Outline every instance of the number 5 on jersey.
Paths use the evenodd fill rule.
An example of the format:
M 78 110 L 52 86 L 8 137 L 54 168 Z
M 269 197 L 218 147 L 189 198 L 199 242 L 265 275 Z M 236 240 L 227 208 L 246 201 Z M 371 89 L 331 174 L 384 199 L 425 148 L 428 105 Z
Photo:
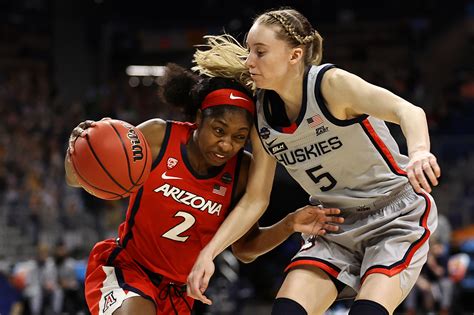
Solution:
M 337 182 L 333 176 L 328 172 L 324 172 L 319 174 L 314 174 L 318 171 L 322 169 L 322 165 L 318 165 L 314 167 L 306 170 L 306 172 L 311 179 L 314 183 L 319 184 L 322 180 L 327 179 L 325 182 L 330 182 L 326 185 L 320 186 L 320 190 L 324 192 L 330 190 L 336 186 Z

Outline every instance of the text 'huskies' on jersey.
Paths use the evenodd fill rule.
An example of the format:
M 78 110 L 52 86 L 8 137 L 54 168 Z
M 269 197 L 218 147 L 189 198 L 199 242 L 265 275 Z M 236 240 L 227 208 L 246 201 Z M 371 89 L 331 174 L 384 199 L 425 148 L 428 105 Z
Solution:
M 287 165 L 291 165 L 311 159 L 328 153 L 334 150 L 341 148 L 343 144 L 337 136 L 321 141 L 319 141 L 304 147 L 292 150 L 288 150 L 288 148 L 285 143 L 280 143 L 269 148 L 270 152 L 275 156 L 276 160 L 282 164 Z

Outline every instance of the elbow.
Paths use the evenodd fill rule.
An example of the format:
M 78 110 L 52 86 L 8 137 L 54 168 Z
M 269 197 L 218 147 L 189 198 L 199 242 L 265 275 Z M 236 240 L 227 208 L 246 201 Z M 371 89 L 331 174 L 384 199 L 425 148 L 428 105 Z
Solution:
M 245 264 L 248 264 L 254 261 L 257 257 L 258 256 L 254 256 L 249 253 L 237 253 L 237 254 L 234 252 L 235 257 L 241 262 Z
M 423 108 L 422 108 L 418 106 L 410 106 L 406 108 L 398 115 L 401 117 L 401 120 L 413 120 L 414 116 L 415 117 L 419 119 L 423 119 L 426 120 L 426 114 Z
M 414 112 L 421 117 L 425 119 L 426 119 L 426 114 L 423 108 L 416 106 L 415 107 Z
M 241 262 L 247 264 L 253 262 L 257 257 L 258 256 L 252 255 L 250 251 L 245 249 L 238 245 L 234 244 L 233 246 L 232 244 L 232 251 L 235 257 Z
M 256 259 L 256 257 L 244 256 L 236 256 L 239 261 L 245 264 L 248 264 L 252 262 Z

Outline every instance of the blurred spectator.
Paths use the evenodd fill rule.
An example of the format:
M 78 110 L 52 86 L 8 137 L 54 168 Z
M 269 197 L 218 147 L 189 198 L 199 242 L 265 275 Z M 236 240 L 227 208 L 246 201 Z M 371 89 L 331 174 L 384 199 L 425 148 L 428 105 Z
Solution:
M 23 295 L 25 303 L 26 314 L 38 315 L 43 314 L 59 314 L 58 305 L 58 301 L 60 297 L 59 287 L 57 281 L 57 269 L 53 260 L 49 255 L 49 246 L 45 244 L 39 244 L 37 250 L 37 254 L 36 258 L 25 262 L 18 263 L 15 267 L 14 273 L 18 280 L 23 290 Z
M 81 297 L 82 296 L 81 287 L 77 277 L 75 268 L 76 262 L 70 255 L 64 243 L 59 242 L 55 248 L 54 259 L 57 269 L 58 281 L 59 287 L 57 291 L 56 299 L 53 304 L 54 305 L 53 309 L 59 312 L 59 314 L 75 314 L 83 308 L 81 306 L 84 302 Z
M 0 260 L 0 314 L 13 315 L 17 315 L 22 314 L 22 307 L 21 292 L 14 286 L 10 268 L 9 264 Z

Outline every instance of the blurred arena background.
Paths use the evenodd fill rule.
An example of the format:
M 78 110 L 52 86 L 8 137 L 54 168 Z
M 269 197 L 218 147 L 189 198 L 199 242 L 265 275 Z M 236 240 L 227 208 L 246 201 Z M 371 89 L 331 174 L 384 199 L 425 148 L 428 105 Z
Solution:
M 442 306 L 447 300 L 449 314 L 473 314 L 474 306 L 474 0 L 349 1 L 297 0 L 293 1 L 241 0 L 235 2 L 211 0 L 192 1 L 58 0 L 0 0 L 0 314 L 87 314 L 82 291 L 87 256 L 95 241 L 115 236 L 118 225 L 123 220 L 127 201 L 107 202 L 93 198 L 83 191 L 67 187 L 64 180 L 63 161 L 70 131 L 81 121 L 109 116 L 136 124 L 149 118 L 182 119 L 181 115 L 160 104 L 156 96 L 159 68 L 129 68 L 129 66 L 162 66 L 171 61 L 190 68 L 194 46 L 203 42 L 202 35 L 228 32 L 242 40 L 255 15 L 267 9 L 290 5 L 304 13 L 324 38 L 324 62 L 332 62 L 423 107 L 429 119 L 432 148 L 442 167 L 441 183 L 433 192 L 441 216 L 431 255 L 434 263 L 444 271 L 439 274 L 427 267 L 423 274 L 427 281 L 417 285 L 419 294 L 399 308 L 397 314 L 447 314 Z M 209 290 L 216 306 L 209 308 L 199 305 L 195 314 L 268 314 L 272 300 L 282 280 L 284 267 L 299 247 L 300 238 L 296 235 L 271 252 L 248 265 L 239 264 L 227 251 L 218 258 L 218 271 Z M 260 223 L 264 225 L 274 223 L 287 213 L 307 203 L 307 195 L 280 169 L 274 184 L 271 204 Z M 346 314 L 351 301 L 337 302 L 327 314 Z M 390 126 L 402 150 L 406 153 L 405 143 L 397 126 Z M 455 266 L 460 262 L 469 262 L 466 274 Z

